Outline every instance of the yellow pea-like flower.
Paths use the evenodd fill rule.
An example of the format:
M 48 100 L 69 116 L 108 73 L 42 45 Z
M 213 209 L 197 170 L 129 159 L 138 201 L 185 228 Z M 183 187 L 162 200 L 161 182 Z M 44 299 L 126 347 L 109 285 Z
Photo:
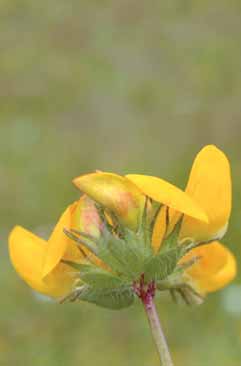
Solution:
M 84 175 L 74 179 L 74 183 L 83 194 L 79 201 L 75 202 L 65 210 L 47 241 L 40 238 L 20 226 L 15 227 L 10 234 L 9 241 L 10 258 L 17 272 L 31 287 L 40 292 L 56 297 L 68 294 L 81 279 L 77 267 L 70 264 L 87 263 L 111 272 L 111 267 L 108 262 L 104 263 L 102 257 L 98 253 L 98 240 L 103 238 L 107 230 L 113 239 L 130 240 L 135 245 L 140 240 L 146 241 L 147 230 L 146 224 L 151 231 L 151 241 L 147 239 L 150 257 L 154 254 L 158 254 L 162 244 L 173 231 L 177 224 L 180 229 L 177 244 L 181 244 L 187 239 L 196 245 L 203 244 L 192 250 L 181 259 L 179 265 L 189 261 L 194 257 L 198 257 L 197 261 L 185 271 L 183 279 L 199 292 L 203 294 L 216 290 L 224 286 L 236 276 L 236 263 L 233 254 L 219 242 L 227 230 L 231 209 L 231 180 L 230 167 L 227 157 L 216 146 L 208 145 L 201 150 L 195 159 L 185 191 L 157 177 L 134 174 L 123 176 L 111 173 L 99 172 Z M 76 243 L 70 235 L 66 235 L 66 230 L 70 233 L 71 229 L 77 230 L 78 239 L 82 241 Z M 119 258 L 123 265 L 128 258 L 128 254 L 123 252 L 125 246 L 119 251 L 114 248 L 115 253 L 124 254 L 124 259 Z M 81 238 L 81 233 L 96 246 L 93 250 Z M 153 201 L 160 204 L 159 211 L 156 216 Z M 120 275 L 120 267 L 114 267 L 118 269 L 112 273 L 115 277 Z M 142 256 L 139 251 L 136 261 Z M 146 257 L 141 268 L 145 268 Z M 145 235 L 139 235 L 142 229 Z
M 55 297 L 63 296 L 69 293 L 78 279 L 78 272 L 72 267 L 62 262 L 62 260 L 78 263 L 85 261 L 85 257 L 82 251 L 74 244 L 72 240 L 65 235 L 64 229 L 76 229 L 97 236 L 100 230 L 98 214 L 93 202 L 87 196 L 82 196 L 79 201 L 74 203 L 67 208 L 60 218 L 51 235 L 48 241 L 44 240 L 25 229 L 19 226 L 15 227 L 10 234 L 9 239 L 9 250 L 12 263 L 18 273 L 31 287 L 37 291 L 50 296 Z
M 179 241 L 182 242 L 187 238 L 197 243 L 202 242 L 207 242 L 221 239 L 224 235 L 227 229 L 231 211 L 232 198 L 230 165 L 228 160 L 224 153 L 213 145 L 208 145 L 199 152 L 194 162 L 185 192 L 185 194 L 173 186 L 159 178 L 139 175 L 128 175 L 128 177 L 141 189 L 143 193 L 164 205 L 160 210 L 155 222 L 152 238 L 153 250 L 158 251 L 162 243 L 164 238 L 170 234 L 179 220 L 182 219 L 182 223 L 179 236 Z M 198 251 L 202 258 L 188 271 L 188 274 L 203 292 L 210 292 L 224 286 L 234 278 L 236 274 L 236 264 L 235 259 L 229 250 L 222 245 L 215 242 L 215 244 L 205 245 L 190 252 L 189 256 L 193 255 Z M 221 267 L 216 271 L 216 264 Z M 222 257 L 225 256 L 225 261 L 221 262 Z M 210 270 L 215 272 L 211 275 Z M 187 195 L 190 199 L 185 199 Z
M 139 298 L 145 309 L 162 364 L 173 365 L 160 325 L 154 303 L 156 291 L 170 291 L 174 299 L 178 293 L 187 304 L 200 304 L 206 294 L 220 289 L 233 280 L 237 272 L 236 260 L 231 251 L 219 242 L 227 231 L 231 210 L 232 202 L 231 177 L 229 161 L 222 151 L 212 145 L 208 145 L 199 152 L 194 161 L 185 191 L 160 178 L 136 174 L 124 176 L 100 171 L 78 177 L 73 182 L 83 195 L 64 211 L 48 240 L 44 240 L 20 226 L 16 226 L 11 232 L 9 238 L 9 248 L 10 258 L 15 269 L 22 279 L 35 290 L 54 298 L 62 297 L 61 301 L 86 301 L 106 308 L 118 310 L 132 305 L 135 297 Z

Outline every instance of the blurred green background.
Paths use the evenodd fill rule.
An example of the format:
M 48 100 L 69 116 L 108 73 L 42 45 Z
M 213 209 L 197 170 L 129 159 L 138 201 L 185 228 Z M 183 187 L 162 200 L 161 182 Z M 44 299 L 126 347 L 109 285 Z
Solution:
M 78 197 L 78 192 L 71 184 L 72 178 L 83 173 L 99 169 L 121 173 L 138 172 L 160 176 L 184 188 L 194 156 L 204 144 L 215 143 L 226 152 L 232 163 L 234 191 L 234 207 L 229 231 L 224 240 L 233 250 L 240 264 L 241 212 L 241 0 L 172 0 L 164 1 L 124 0 L 120 1 L 96 0 L 77 1 L 51 0 L 47 1 L 1 0 L 0 5 L 0 216 L 1 255 L 0 266 L 0 366 L 43 366 L 109 365 L 156 366 L 158 361 L 143 311 L 139 304 L 120 312 L 114 312 L 83 304 L 58 305 L 36 296 L 17 276 L 9 262 L 7 247 L 7 233 L 17 223 L 33 231 L 47 236 L 65 206 Z M 176 366 L 241 366 L 241 297 L 240 274 L 235 283 L 224 290 L 210 296 L 201 307 L 190 308 L 173 304 L 168 296 L 158 297 L 158 307 L 172 350 Z

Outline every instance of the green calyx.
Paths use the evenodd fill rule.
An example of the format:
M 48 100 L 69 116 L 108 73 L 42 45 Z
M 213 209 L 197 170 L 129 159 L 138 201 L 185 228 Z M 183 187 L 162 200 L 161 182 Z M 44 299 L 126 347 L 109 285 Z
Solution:
M 177 292 L 184 297 L 192 291 L 183 282 L 182 278 L 183 272 L 188 266 L 194 263 L 188 263 L 181 266 L 178 264 L 180 260 L 189 250 L 193 249 L 194 245 L 189 243 L 181 246 L 178 245 L 178 236 L 180 228 L 180 222 L 176 227 L 170 236 L 166 238 L 158 254 L 154 254 L 151 243 L 152 231 L 152 223 L 147 214 L 145 208 L 142 222 L 137 232 L 135 232 L 120 225 L 116 225 L 116 217 L 112 218 L 115 223 L 115 228 L 104 222 L 104 228 L 100 237 L 96 238 L 75 230 L 64 231 L 79 246 L 80 250 L 86 249 L 90 255 L 85 257 L 85 263 L 81 264 L 77 264 L 69 261 L 63 261 L 78 271 L 80 280 L 82 286 L 73 290 L 73 292 L 63 300 L 74 301 L 79 300 L 93 303 L 99 306 L 115 310 L 124 308 L 129 306 L 134 302 L 135 296 L 134 284 L 139 282 L 140 278 L 144 279 L 145 284 L 154 283 L 158 291 L 169 290 L 173 294 Z M 98 265 L 92 259 L 94 255 L 103 266 Z

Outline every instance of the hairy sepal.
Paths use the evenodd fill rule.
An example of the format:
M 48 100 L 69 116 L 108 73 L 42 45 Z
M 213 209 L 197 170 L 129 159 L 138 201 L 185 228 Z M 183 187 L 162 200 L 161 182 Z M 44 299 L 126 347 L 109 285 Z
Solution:
M 121 280 L 122 279 L 105 270 L 101 268 L 90 265 L 83 265 L 80 269 L 80 279 L 87 284 L 93 287 L 95 287 L 101 289 L 112 289 L 125 286 L 126 284 L 125 282 Z
M 108 234 L 99 242 L 98 247 L 98 257 L 110 267 L 113 271 L 127 280 L 135 280 L 143 273 L 145 261 L 149 257 L 151 252 L 149 247 L 147 247 L 143 239 L 141 234 L 135 233 L 129 230 L 125 232 L 125 240 Z
M 95 304 L 96 305 L 101 307 L 110 309 L 115 310 L 119 310 L 128 307 L 132 304 L 134 300 L 134 296 L 133 292 L 131 288 L 126 286 L 110 289 L 101 289 L 89 286 L 86 287 L 80 294 L 78 298 L 80 300 Z
M 144 267 L 145 279 L 146 282 L 153 281 L 158 282 L 158 281 L 166 279 L 166 278 L 174 273 L 177 267 L 178 262 L 180 259 L 182 255 L 182 249 L 179 247 L 174 247 L 176 248 L 166 249 L 162 251 L 157 255 L 154 255 L 149 258 L 146 262 Z

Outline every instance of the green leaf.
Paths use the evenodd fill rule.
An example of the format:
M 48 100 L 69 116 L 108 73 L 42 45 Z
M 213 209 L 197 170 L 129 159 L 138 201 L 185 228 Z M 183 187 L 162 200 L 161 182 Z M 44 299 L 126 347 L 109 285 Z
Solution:
M 92 287 L 88 287 L 79 295 L 78 299 L 89 302 L 89 303 L 93 303 L 99 306 L 110 309 L 117 310 L 128 307 L 133 303 L 134 299 L 134 295 L 132 290 L 128 287 L 122 287 L 114 289 L 97 289 Z
M 158 281 L 166 278 L 171 275 L 174 271 L 177 265 L 177 263 L 180 257 L 181 252 L 181 248 L 180 247 L 176 247 L 162 252 L 160 254 L 153 256 L 146 262 L 144 270 L 145 276 L 145 280 L 148 282 L 152 280 Z

